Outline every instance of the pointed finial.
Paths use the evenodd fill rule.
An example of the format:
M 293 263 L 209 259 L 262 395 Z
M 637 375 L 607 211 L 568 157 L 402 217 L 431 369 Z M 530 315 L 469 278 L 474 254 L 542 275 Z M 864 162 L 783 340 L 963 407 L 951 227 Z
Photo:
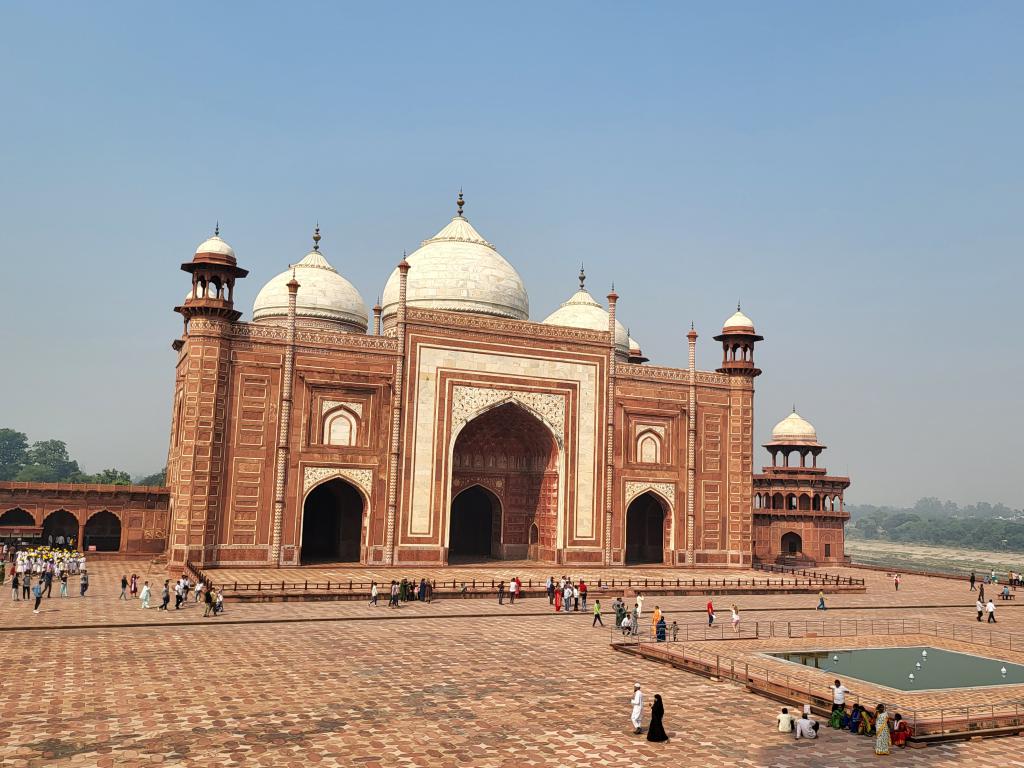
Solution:
M 691 321 L 691 330 L 695 330 L 695 326 L 694 321 Z
M 739 299 L 737 302 L 737 312 L 740 312 L 741 310 L 741 305 Z
M 215 224 L 215 231 L 214 235 L 219 237 L 219 219 Z
M 317 221 L 312 239 L 314 243 L 313 248 L 314 252 L 319 250 L 319 243 L 321 239 L 320 230 L 319 226 Z
M 792 407 L 792 413 L 795 414 L 796 414 L 795 402 Z
M 292 280 L 295 280 L 296 278 L 296 270 L 294 266 L 292 268 Z
M 578 276 L 580 290 L 584 290 L 584 286 L 586 278 L 583 261 L 581 264 Z
M 462 187 L 460 188 L 457 200 L 457 216 L 463 217 L 464 200 Z

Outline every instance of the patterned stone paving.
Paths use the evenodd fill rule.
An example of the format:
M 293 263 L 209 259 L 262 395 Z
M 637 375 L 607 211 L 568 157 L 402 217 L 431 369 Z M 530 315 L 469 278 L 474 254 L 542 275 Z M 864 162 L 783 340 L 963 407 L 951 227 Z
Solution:
M 117 600 L 120 564 L 96 564 L 88 598 L 50 599 L 39 616 L 0 590 L 0 629 L 39 626 L 33 631 L 0 631 L 3 686 L 0 690 L 0 766 L 123 766 L 160 764 L 190 766 L 605 766 L 664 765 L 818 767 L 877 764 L 870 740 L 826 729 L 818 742 L 797 742 L 773 730 L 777 705 L 729 683 L 713 682 L 610 650 L 610 632 L 591 628 L 589 616 L 551 614 L 544 599 L 529 599 L 511 608 L 489 600 L 447 600 L 390 611 L 360 603 L 286 603 L 229 605 L 225 619 L 203 620 L 197 607 L 166 615 Z M 972 620 L 966 584 L 909 576 L 896 597 L 882 575 L 873 578 L 875 594 L 836 596 L 828 618 L 905 615 L 962 623 Z M 1024 766 L 1020 737 L 948 744 L 898 753 L 884 761 L 903 766 Z M 669 744 L 652 744 L 630 733 L 628 700 L 634 678 L 666 699 Z M 741 611 L 773 619 L 817 617 L 808 595 L 744 596 Z M 694 622 L 702 598 L 657 598 L 662 607 Z M 1024 631 L 1024 612 L 1000 605 L 1000 629 Z M 164 625 L 116 628 L 107 625 L 136 622 Z M 60 629 L 76 622 L 97 624 L 88 629 Z

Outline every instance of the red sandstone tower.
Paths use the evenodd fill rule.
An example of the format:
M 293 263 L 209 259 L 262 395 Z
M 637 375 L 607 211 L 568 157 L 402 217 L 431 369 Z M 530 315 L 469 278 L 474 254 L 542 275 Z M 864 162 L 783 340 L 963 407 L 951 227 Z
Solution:
M 817 458 L 826 447 L 818 441 L 814 427 L 796 413 L 794 408 L 793 412 L 773 428 L 771 441 L 764 445 L 772 456 L 772 465 L 753 477 L 754 489 L 755 556 L 759 561 L 786 564 L 838 563 L 846 561 L 843 549 L 845 521 L 850 517 L 844 508 L 843 493 L 850 484 L 849 477 L 829 476 L 825 468 L 817 466 Z
M 737 310 L 724 324 L 722 333 L 713 338 L 723 345 L 723 361 L 717 371 L 730 377 L 728 412 L 728 434 L 726 438 L 726 495 L 718 538 L 720 548 L 728 550 L 728 564 L 749 566 L 753 560 L 752 495 L 751 475 L 753 464 L 753 422 L 754 378 L 762 373 L 754 364 L 754 344 L 763 340 L 763 336 L 757 334 L 752 320 L 743 314 L 738 303 Z M 705 507 L 705 534 L 711 534 L 716 520 Z
M 242 315 L 233 305 L 234 280 L 247 276 L 247 270 L 238 267 L 234 251 L 219 235 L 219 225 L 213 236 L 200 244 L 192 260 L 181 265 L 181 270 L 192 274 L 192 287 L 182 304 L 174 309 L 184 317 L 184 334 L 172 344 L 178 354 L 167 480 L 171 488 L 171 521 L 168 554 L 169 566 L 176 567 L 188 560 L 203 565 L 216 542 L 220 512 L 223 504 L 225 468 L 224 459 L 227 422 L 230 359 L 229 326 Z

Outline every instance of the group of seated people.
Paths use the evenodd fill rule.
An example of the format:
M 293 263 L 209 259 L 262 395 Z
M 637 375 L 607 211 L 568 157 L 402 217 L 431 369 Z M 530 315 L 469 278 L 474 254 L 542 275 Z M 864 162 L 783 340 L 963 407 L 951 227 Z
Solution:
M 855 734 L 875 737 L 875 713 L 859 704 L 854 704 L 850 713 L 843 708 L 834 709 L 828 723 L 831 728 L 846 729 Z M 785 706 L 777 718 L 779 732 L 794 733 L 795 739 L 817 737 L 820 724 L 810 717 L 810 705 L 805 705 L 799 718 L 795 718 Z M 893 718 L 891 735 L 893 746 L 905 747 L 908 739 L 912 734 L 912 728 L 897 712 Z

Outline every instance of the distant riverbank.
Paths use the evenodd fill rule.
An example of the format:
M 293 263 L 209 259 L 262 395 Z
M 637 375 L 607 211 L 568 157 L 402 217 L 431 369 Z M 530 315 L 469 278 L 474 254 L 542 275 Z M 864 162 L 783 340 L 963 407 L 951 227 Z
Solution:
M 968 575 L 973 569 L 980 577 L 994 569 L 1004 577 L 1009 570 L 1024 572 L 1024 552 L 995 552 L 954 547 L 929 546 L 869 539 L 856 539 L 847 537 L 844 549 L 854 563 L 858 563 L 888 567 L 894 570 L 919 570 Z

